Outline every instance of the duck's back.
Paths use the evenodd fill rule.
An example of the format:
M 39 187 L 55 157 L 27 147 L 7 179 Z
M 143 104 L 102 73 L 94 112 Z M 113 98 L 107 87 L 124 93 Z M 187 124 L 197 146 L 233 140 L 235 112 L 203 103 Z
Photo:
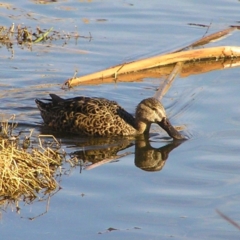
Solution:
M 130 135 L 135 134 L 136 131 L 134 127 L 135 125 L 135 120 L 133 116 L 126 111 L 114 101 L 111 101 L 104 98 L 99 98 L 79 97 L 68 99 L 63 99 L 54 94 L 50 94 L 52 99 L 47 99 L 48 102 L 43 102 L 36 99 L 37 105 L 41 113 L 41 115 L 45 123 L 56 130 L 61 131 L 71 132 L 83 135 L 96 136 L 121 135 Z

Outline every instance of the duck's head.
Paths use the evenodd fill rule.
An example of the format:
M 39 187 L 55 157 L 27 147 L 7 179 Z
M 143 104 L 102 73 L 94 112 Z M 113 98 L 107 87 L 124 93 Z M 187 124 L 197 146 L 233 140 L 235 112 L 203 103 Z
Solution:
M 168 133 L 168 135 L 174 139 L 185 139 L 185 137 L 180 134 L 171 124 L 166 115 L 166 114 L 165 110 L 163 106 L 157 99 L 153 98 L 148 98 L 143 100 L 139 103 L 139 104 L 136 109 L 136 121 L 137 127 L 140 132 L 145 133 L 149 132 L 150 127 L 152 123 L 156 123 Z

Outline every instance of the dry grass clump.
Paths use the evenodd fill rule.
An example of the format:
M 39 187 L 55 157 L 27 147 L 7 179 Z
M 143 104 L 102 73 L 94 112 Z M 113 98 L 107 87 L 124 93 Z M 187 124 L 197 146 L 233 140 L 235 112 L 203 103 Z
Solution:
M 4 203 L 5 200 L 12 200 L 16 201 L 21 200 L 28 201 L 32 201 L 40 195 L 52 192 L 59 186 L 55 178 L 56 171 L 63 161 L 64 155 L 60 153 L 55 138 L 51 145 L 44 147 L 40 138 L 39 143 L 31 143 L 32 130 L 28 136 L 22 137 L 22 132 L 19 132 L 15 137 L 12 133 L 16 125 L 5 122 L 1 122 L 0 145 L 0 205 Z

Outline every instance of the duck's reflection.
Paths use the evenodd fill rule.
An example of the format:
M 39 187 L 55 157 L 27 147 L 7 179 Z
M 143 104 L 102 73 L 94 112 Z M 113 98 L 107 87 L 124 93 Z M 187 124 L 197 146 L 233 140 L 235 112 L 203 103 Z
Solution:
M 73 159 L 77 159 L 77 164 L 80 163 L 81 171 L 84 164 L 84 169 L 89 170 L 96 167 L 109 162 L 116 161 L 120 158 L 131 153 L 124 151 L 134 145 L 133 138 L 87 138 L 78 142 L 72 147 L 76 148 L 76 146 L 82 150 L 73 151 L 70 155 Z
M 178 147 L 183 141 L 175 141 L 169 142 L 165 145 L 161 147 L 157 148 L 152 147 L 150 143 L 149 139 L 143 138 L 139 138 L 141 139 L 136 139 L 135 146 L 135 166 L 145 171 L 159 171 L 164 167 L 165 163 L 168 158 L 170 152 L 174 149 Z
M 88 170 L 109 162 L 116 161 L 127 155 L 131 155 L 131 160 L 135 155 L 135 166 L 145 171 L 160 171 L 163 167 L 171 151 L 180 145 L 184 141 L 173 141 L 166 144 L 161 140 L 154 141 L 154 145 L 158 145 L 162 144 L 163 146 L 155 148 L 150 145 L 149 137 L 144 138 L 143 136 L 135 138 L 134 137 L 122 138 L 86 138 L 82 139 L 76 138 L 65 138 L 62 143 L 65 146 L 71 151 L 70 158 L 77 160 L 70 162 L 67 157 L 64 167 L 56 168 L 56 172 L 53 177 L 55 178 L 56 182 L 60 183 L 63 176 L 68 175 L 76 167 L 84 168 Z M 42 213 L 32 217 L 23 217 L 33 220 L 47 213 L 49 205 L 50 198 L 61 189 L 60 185 L 58 189 L 48 190 L 42 193 L 40 200 L 37 197 L 32 199 L 28 200 L 28 196 L 23 194 L 23 204 L 17 202 L 16 207 L 16 212 L 20 214 L 20 210 L 24 204 L 31 204 L 39 202 L 41 204 L 46 203 L 46 209 Z M 5 210 L 13 201 L 3 194 L 0 198 L 0 207 Z M 0 210 L 1 215 L 1 209 Z
M 108 162 L 115 161 L 120 158 L 129 154 L 135 154 L 135 165 L 139 168 L 145 171 L 160 171 L 163 167 L 171 151 L 179 146 L 184 141 L 174 141 L 168 142 L 163 146 L 156 148 L 151 146 L 149 138 L 142 136 L 135 139 L 127 138 L 119 140 L 120 139 L 99 139 L 93 138 L 83 142 L 76 144 L 83 149 L 71 153 L 71 156 L 77 157 L 79 159 L 83 162 L 87 170 L 97 167 Z M 135 144 L 135 153 L 133 148 L 132 148 Z

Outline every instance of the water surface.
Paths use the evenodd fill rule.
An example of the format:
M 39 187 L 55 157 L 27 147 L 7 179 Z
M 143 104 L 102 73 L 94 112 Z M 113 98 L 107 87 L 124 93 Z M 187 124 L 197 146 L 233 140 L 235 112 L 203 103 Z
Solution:
M 79 166 L 61 178 L 61 190 L 51 198 L 48 212 L 32 221 L 28 220 L 44 212 L 46 208 L 46 202 L 36 202 L 30 205 L 22 204 L 20 214 L 16 214 L 14 206 L 9 206 L 1 214 L 0 226 L 2 239 L 78 239 L 197 239 L 237 239 L 240 232 L 216 213 L 216 208 L 239 223 L 239 180 L 240 111 L 238 107 L 240 96 L 239 68 L 232 68 L 176 79 L 171 89 L 163 99 L 163 103 L 173 124 L 183 126 L 185 134 L 191 136 L 189 140 L 177 146 L 171 146 L 167 159 L 155 163 L 139 161 L 139 157 L 145 153 L 134 141 L 130 140 L 128 148 L 119 150 L 118 155 L 126 153 L 123 157 L 90 170 L 81 170 Z M 97 71 L 116 64 L 173 50 L 186 45 L 200 38 L 208 29 L 187 24 L 191 23 L 211 25 L 209 34 L 239 23 L 239 1 L 227 0 L 193 2 L 188 0 L 182 1 L 172 1 L 168 3 L 153 0 L 149 2 L 137 1 L 75 1 L 69 0 L 40 5 L 39 1 L 27 1 L 23 3 L 12 1 L 13 8 L 1 8 L 0 16 L 2 25 L 10 26 L 12 23 L 48 29 L 52 27 L 58 31 L 68 33 L 77 32 L 86 38 L 53 41 L 47 48 L 45 44 L 38 44 L 30 50 L 14 45 L 14 53 L 1 46 L 0 86 L 1 112 L 5 114 L 15 114 L 21 128 L 27 129 L 34 127 L 36 135 L 44 130 L 37 124 L 42 121 L 34 102 L 35 97 L 45 98 L 51 91 L 67 98 L 77 95 L 98 96 L 116 100 L 132 114 L 138 102 L 147 97 L 153 96 L 159 84 L 160 79 L 146 79 L 142 82 L 107 84 L 96 86 L 79 86 L 69 91 L 61 91 L 61 86 L 65 80 L 73 76 L 76 69 L 80 75 Z M 158 155 L 163 154 L 159 149 L 172 142 L 165 138 L 166 134 L 155 126 L 148 149 Z M 211 45 L 239 45 L 239 33 L 236 32 L 229 37 Z M 71 149 L 72 143 L 81 143 L 85 140 L 60 135 L 67 151 L 76 151 Z M 154 171 L 146 171 L 146 165 L 156 164 Z M 83 150 L 82 144 L 77 150 Z

